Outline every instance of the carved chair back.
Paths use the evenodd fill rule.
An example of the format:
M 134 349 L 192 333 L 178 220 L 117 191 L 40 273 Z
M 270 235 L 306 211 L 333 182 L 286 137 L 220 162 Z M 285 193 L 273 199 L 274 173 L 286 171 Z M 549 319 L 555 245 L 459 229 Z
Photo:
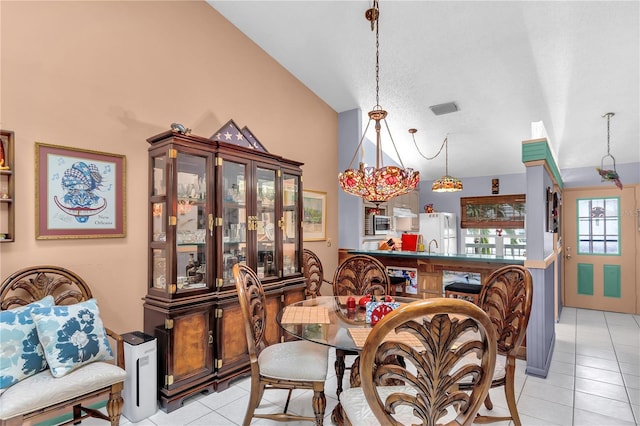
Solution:
M 266 316 L 267 312 L 265 294 L 260 280 L 254 271 L 246 265 L 240 264 L 233 265 L 234 278 L 244 322 L 249 355 L 252 371 L 252 375 L 255 373 L 259 375 L 258 356 L 261 350 L 268 345 L 265 336 L 267 324 Z
M 333 280 L 333 293 L 337 296 L 375 294 L 388 294 L 390 289 L 390 282 L 384 266 L 380 261 L 373 257 L 366 255 L 354 255 L 344 260 L 338 267 L 335 272 Z
M 524 339 L 531 311 L 533 290 L 531 273 L 524 267 L 519 265 L 507 265 L 496 270 L 487 277 L 484 281 L 479 299 L 479 304 L 488 314 L 495 328 L 498 341 L 498 353 L 515 358 L 518 350 Z
M 400 425 L 397 415 L 411 415 L 418 418 L 418 424 L 433 425 L 441 423 L 448 410 L 452 424 L 471 424 L 488 393 L 495 368 L 496 354 L 496 344 L 495 333 L 488 315 L 476 305 L 464 300 L 439 298 L 421 300 L 404 305 L 385 316 L 372 330 L 365 343 L 362 353 L 360 366 L 363 394 L 380 424 Z M 394 386 L 392 391 L 385 393 L 382 383 L 391 379 L 403 381 L 405 386 Z M 388 334 L 408 333 L 413 339 L 388 340 Z M 457 383 L 466 379 L 474 384 L 466 391 L 460 390 Z M 402 357 L 408 367 L 402 366 L 393 361 L 396 357 Z
M 313 251 L 304 248 L 303 253 L 303 262 L 304 276 L 306 280 L 306 286 L 305 295 L 313 297 L 321 296 L 320 288 L 324 280 L 324 276 L 322 264 L 319 258 Z
M 92 298 L 91 290 L 83 279 L 73 272 L 61 267 L 44 265 L 20 270 L 5 279 L 0 287 L 0 309 L 5 310 L 23 306 L 41 299 L 48 295 L 53 295 L 56 305 L 66 305 L 78 303 Z

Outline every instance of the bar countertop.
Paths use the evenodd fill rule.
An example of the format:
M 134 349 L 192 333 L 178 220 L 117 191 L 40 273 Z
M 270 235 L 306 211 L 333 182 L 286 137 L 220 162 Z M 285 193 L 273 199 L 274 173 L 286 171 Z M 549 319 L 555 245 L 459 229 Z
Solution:
M 354 250 L 347 250 L 347 254 L 363 254 L 375 257 L 383 256 L 390 257 L 411 259 L 430 260 L 435 262 L 442 261 L 455 261 L 478 262 L 502 264 L 508 264 L 523 265 L 525 258 L 520 256 L 502 256 L 474 254 L 443 254 L 422 252 L 406 251 L 384 250 Z

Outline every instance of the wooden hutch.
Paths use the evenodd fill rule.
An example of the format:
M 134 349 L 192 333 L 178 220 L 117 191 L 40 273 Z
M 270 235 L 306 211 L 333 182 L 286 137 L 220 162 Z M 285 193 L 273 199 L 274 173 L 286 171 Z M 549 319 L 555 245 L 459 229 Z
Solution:
M 231 269 L 238 262 L 250 265 L 262 279 L 268 299 L 269 317 L 274 318 L 281 307 L 304 298 L 304 279 L 301 272 L 302 258 L 301 220 L 302 216 L 302 164 L 262 151 L 170 130 L 149 138 L 149 256 L 147 293 L 144 299 L 144 332 L 158 338 L 158 381 L 160 406 L 168 412 L 181 406 L 184 399 L 196 393 L 221 390 L 227 387 L 230 380 L 250 372 L 243 322 Z M 266 335 L 269 341 L 281 341 L 283 333 L 273 320 Z

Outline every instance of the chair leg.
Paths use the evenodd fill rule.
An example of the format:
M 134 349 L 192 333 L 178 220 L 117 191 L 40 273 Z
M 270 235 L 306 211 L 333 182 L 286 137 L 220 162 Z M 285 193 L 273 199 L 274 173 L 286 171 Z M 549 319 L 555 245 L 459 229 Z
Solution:
M 336 360 L 334 364 L 336 374 L 337 384 L 336 395 L 337 393 L 338 399 L 343 390 L 342 383 L 343 378 L 345 369 L 345 352 L 340 349 L 336 349 Z
M 291 397 L 293 389 L 289 389 L 286 401 L 283 412 L 286 413 L 287 413 Z
M 489 394 L 487 394 L 487 395 L 484 402 L 485 407 L 489 410 L 492 410 L 493 408 L 493 404 L 492 402 Z
M 360 387 L 361 385 L 360 370 L 359 366 L 360 364 L 360 356 L 357 356 L 351 366 L 350 379 L 350 387 Z
M 342 407 L 340 401 L 335 407 L 332 413 L 331 419 L 332 423 L 338 426 L 350 426 L 352 425 L 345 413 Z
M 326 408 L 326 398 L 324 392 L 324 382 L 313 382 L 313 389 L 314 393 L 313 397 L 312 402 L 316 423 L 316 425 L 323 426 L 324 415 Z
M 515 396 L 514 384 L 515 378 L 515 364 L 507 362 L 506 369 L 505 386 L 504 384 L 505 391 L 505 395 L 509 410 L 515 426 L 521 426 L 521 422 L 519 416 L 517 408 L 517 402 Z
M 110 394 L 109 395 L 109 400 L 107 401 L 106 408 L 109 419 L 111 426 L 118 426 L 122 412 L 124 401 L 121 395 L 121 392 L 123 388 L 123 382 L 112 385 Z
M 82 409 L 81 404 L 78 404 L 74 405 L 72 410 L 73 416 L 73 424 L 76 425 L 80 424 L 82 420 L 81 415 L 82 417 Z
M 249 426 L 254 415 L 255 411 L 259 404 L 264 391 L 264 386 L 259 380 L 252 377 L 252 381 L 251 386 L 249 403 L 248 404 L 247 409 L 243 423 L 243 426 Z

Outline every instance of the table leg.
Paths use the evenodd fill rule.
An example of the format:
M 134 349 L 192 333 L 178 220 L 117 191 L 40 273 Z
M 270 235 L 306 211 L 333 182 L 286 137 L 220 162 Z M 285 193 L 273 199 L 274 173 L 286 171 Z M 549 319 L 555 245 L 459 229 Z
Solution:
M 337 382 L 337 386 L 336 393 L 339 399 L 340 394 L 343 390 L 342 385 L 342 381 L 345 369 L 345 357 L 346 355 L 344 350 L 336 349 L 336 360 L 334 364 L 336 375 Z

